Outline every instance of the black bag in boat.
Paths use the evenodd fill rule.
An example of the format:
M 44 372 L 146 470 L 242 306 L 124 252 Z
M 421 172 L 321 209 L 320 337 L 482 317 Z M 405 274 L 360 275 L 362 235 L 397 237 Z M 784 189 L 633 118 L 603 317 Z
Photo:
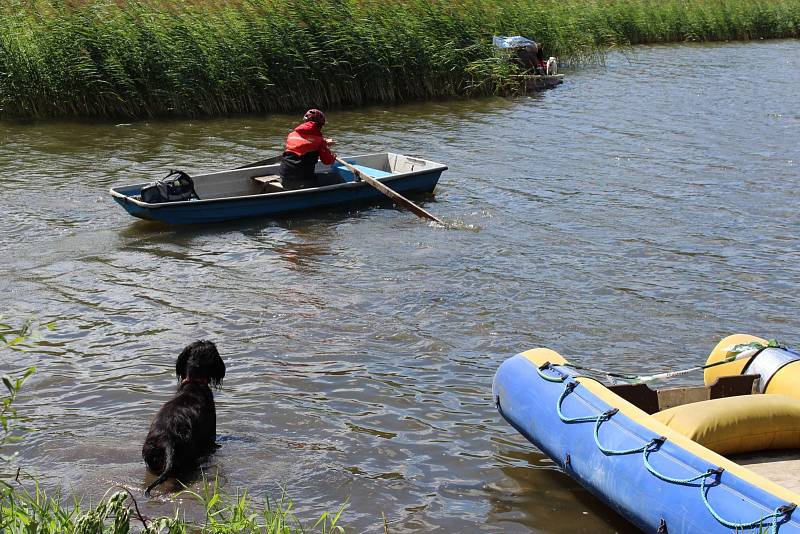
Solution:
M 178 170 L 170 170 L 169 174 L 163 178 L 141 188 L 141 201 L 148 203 L 157 203 L 181 201 L 185 201 L 193 198 L 200 199 L 194 188 L 194 183 L 191 177 L 185 172 Z

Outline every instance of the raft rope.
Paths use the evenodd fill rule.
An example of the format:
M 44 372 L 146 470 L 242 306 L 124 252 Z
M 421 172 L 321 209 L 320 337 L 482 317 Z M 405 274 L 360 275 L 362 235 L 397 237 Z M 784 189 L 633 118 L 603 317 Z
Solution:
M 595 368 L 583 366 L 566 362 L 560 365 L 574 369 L 591 372 L 607 376 L 612 379 L 617 379 L 626 381 L 634 384 L 652 382 L 652 381 L 668 379 L 711 368 L 739 360 L 753 357 L 762 351 L 767 348 L 784 348 L 786 347 L 773 339 L 764 344 L 753 342 L 744 344 L 740 344 L 729 347 L 726 351 L 727 356 L 721 360 L 708 364 L 680 370 L 666 372 L 650 375 L 638 375 L 617 373 Z
M 754 521 L 739 523 L 727 520 L 716 511 L 708 500 L 708 479 L 713 478 L 718 485 L 724 469 L 720 467 L 711 468 L 692 477 L 680 479 L 668 476 L 656 470 L 649 460 L 649 455 L 659 450 L 667 438 L 663 436 L 655 437 L 640 447 L 618 450 L 605 447 L 600 442 L 599 433 L 601 425 L 620 411 L 616 407 L 596 415 L 573 417 L 566 416 L 563 412 L 562 405 L 567 396 L 575 390 L 580 384 L 573 376 L 565 373 L 549 362 L 537 367 L 537 374 L 546 381 L 565 384 L 564 390 L 559 396 L 556 408 L 559 419 L 567 424 L 594 422 L 593 434 L 595 443 L 599 450 L 607 455 L 627 455 L 641 453 L 645 468 L 652 474 L 663 481 L 674 484 L 699 487 L 703 502 L 711 515 L 721 524 L 728 528 L 742 530 L 757 528 L 761 529 L 766 525 L 770 525 L 769 534 L 777 534 L 780 522 L 788 520 L 797 505 L 792 503 L 779 506 L 770 514 L 765 515 Z M 545 370 L 550 371 L 557 375 L 545 374 Z

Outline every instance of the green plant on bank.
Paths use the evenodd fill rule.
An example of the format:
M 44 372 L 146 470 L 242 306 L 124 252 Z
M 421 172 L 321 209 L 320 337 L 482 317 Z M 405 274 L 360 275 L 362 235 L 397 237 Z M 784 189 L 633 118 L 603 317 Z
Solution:
M 10 444 L 22 440 L 21 432 L 28 429 L 21 425 L 25 420 L 17 412 L 14 404 L 25 382 L 35 371 L 35 367 L 30 367 L 17 379 L 5 374 L 1 378 L 6 390 L 0 405 L 0 423 L 2 430 L 0 437 L 0 532 L 4 534 L 125 534 L 138 531 L 144 534 L 229 533 L 299 534 L 314 532 L 322 534 L 344 533 L 344 529 L 337 524 L 346 505 L 341 506 L 336 514 L 323 513 L 308 530 L 292 512 L 293 503 L 284 497 L 276 503 L 269 501 L 259 503 L 250 498 L 246 492 L 233 496 L 225 495 L 216 480 L 210 482 L 204 478 L 201 491 L 194 492 L 187 489 L 177 495 L 191 496 L 205 508 L 205 522 L 201 524 L 192 523 L 180 517 L 178 509 L 172 517 L 147 518 L 141 513 L 135 498 L 128 490 L 113 492 L 94 506 L 86 506 L 77 497 L 67 506 L 59 491 L 49 495 L 41 488 L 36 479 L 25 474 L 19 469 L 9 475 L 6 470 L 16 455 L 6 456 L 3 450 Z M 38 332 L 31 321 L 18 328 L 0 321 L 0 353 L 7 350 L 23 350 L 36 340 Z M 53 330 L 53 322 L 44 327 Z
M 180 494 L 191 495 L 205 506 L 207 532 L 220 533 L 257 532 L 288 534 L 305 531 L 292 512 L 293 503 L 284 497 L 280 501 L 273 503 L 268 500 L 262 507 L 256 507 L 246 491 L 225 498 L 221 496 L 217 478 L 211 483 L 205 478 L 200 492 L 185 490 Z M 323 513 L 311 527 L 312 531 L 324 534 L 343 533 L 344 529 L 338 523 L 346 505 L 341 506 L 335 514 Z
M 30 367 L 22 372 L 22 376 L 14 378 L 4 373 L 0 378 L 6 391 L 0 403 L 0 468 L 3 462 L 8 463 L 17 455 L 5 456 L 3 446 L 22 440 L 21 433 L 30 429 L 22 425 L 26 420 L 20 416 L 13 405 L 24 383 L 35 371 L 35 367 Z M 0 350 L 22 350 L 27 347 L 26 341 L 39 335 L 32 321 L 25 321 L 22 326 L 17 328 L 3 321 L 4 317 L 0 316 Z M 45 328 L 52 329 L 54 323 L 46 323 Z M 0 483 L 4 483 L 1 476 Z
M 173 517 L 148 518 L 142 515 L 135 499 L 128 491 L 118 491 L 102 499 L 95 507 L 86 507 L 76 499 L 68 506 L 64 504 L 59 493 L 49 496 L 35 482 L 33 489 L 7 487 L 0 491 L 0 532 L 7 534 L 57 534 L 64 533 L 87 534 L 126 534 L 130 532 L 141 532 L 145 534 L 181 534 L 190 533 L 226 534 L 241 533 L 285 534 L 303 534 L 309 532 L 324 534 L 344 533 L 344 529 L 338 524 L 344 505 L 334 514 L 323 513 L 310 528 L 305 528 L 292 511 L 293 503 L 283 498 L 276 503 L 257 503 L 245 493 L 230 496 L 223 493 L 215 482 L 204 481 L 203 489 L 199 492 L 183 491 L 178 496 L 188 495 L 195 498 L 205 509 L 205 522 L 201 524 L 192 523 L 180 517 L 177 510 Z
M 14 431 L 24 431 L 29 430 L 20 424 L 24 422 L 23 418 L 19 416 L 13 404 L 23 384 L 35 371 L 35 367 L 30 367 L 25 371 L 21 377 L 13 378 L 8 375 L 2 375 L 2 381 L 7 391 L 0 405 L 0 428 L 2 428 L 2 433 L 0 433 L 0 462 L 10 462 L 15 455 L 9 457 L 5 456 L 2 449 L 4 445 L 19 441 L 23 438 L 19 435 L 15 435 Z
M 70 507 L 63 504 L 59 492 L 49 497 L 36 483 L 34 489 L 30 491 L 24 488 L 5 488 L 0 495 L 0 531 L 10 534 L 55 534 L 68 533 L 82 534 L 105 533 L 122 534 L 134 531 L 131 522 L 135 515 L 140 527 L 135 530 L 146 534 L 169 533 L 183 533 L 188 532 L 186 525 L 177 518 L 160 518 L 150 521 L 141 516 L 136 507 L 132 510 L 128 502 L 129 494 L 125 492 L 117 492 L 109 497 L 102 499 L 98 505 L 87 510 L 76 499 Z
M 99 117 L 208 116 L 236 113 L 254 113 L 439 98 L 463 95 L 509 94 L 520 90 L 519 71 L 491 46 L 491 35 L 525 35 L 545 44 L 545 53 L 573 63 L 598 59 L 610 48 L 652 42 L 800 37 L 800 0 L 488 0 L 72 0 L 6 0 L 0 3 L 0 118 L 76 116 Z
M 31 347 L 27 344 L 30 342 L 36 343 L 42 338 L 41 329 L 52 330 L 55 328 L 55 322 L 50 322 L 39 325 L 30 320 L 23 322 L 21 326 L 15 327 L 8 323 L 3 321 L 6 319 L 0 315 L 0 349 L 23 350 Z

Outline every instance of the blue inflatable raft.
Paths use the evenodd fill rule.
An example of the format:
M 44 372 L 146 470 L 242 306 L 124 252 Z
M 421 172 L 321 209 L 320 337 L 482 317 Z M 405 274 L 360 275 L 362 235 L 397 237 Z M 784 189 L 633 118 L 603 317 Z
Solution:
M 581 373 L 554 350 L 542 348 L 526 351 L 505 361 L 496 372 L 492 391 L 499 413 L 524 436 L 557 463 L 569 475 L 643 531 L 671 533 L 759 532 L 800 533 L 800 514 L 794 511 L 800 500 L 800 390 L 800 354 L 756 337 L 740 334 L 724 338 L 709 356 L 704 386 L 655 390 L 644 384 L 606 385 Z M 753 346 L 746 358 L 732 359 L 730 350 L 750 342 Z

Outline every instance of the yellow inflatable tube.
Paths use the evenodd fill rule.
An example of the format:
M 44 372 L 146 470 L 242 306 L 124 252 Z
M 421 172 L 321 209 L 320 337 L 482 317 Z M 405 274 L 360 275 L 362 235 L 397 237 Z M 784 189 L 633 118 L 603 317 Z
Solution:
M 770 348 L 749 358 L 745 358 L 709 368 L 704 370 L 704 385 L 709 385 L 721 376 L 725 376 L 741 374 L 760 374 L 758 385 L 760 393 L 783 395 L 800 399 L 800 353 L 778 348 Z M 747 334 L 736 334 L 727 337 L 720 341 L 710 354 L 706 363 L 711 364 L 721 361 L 728 357 L 730 349 L 736 345 L 756 342 L 766 346 L 768 340 Z M 769 363 L 762 363 L 769 359 Z

